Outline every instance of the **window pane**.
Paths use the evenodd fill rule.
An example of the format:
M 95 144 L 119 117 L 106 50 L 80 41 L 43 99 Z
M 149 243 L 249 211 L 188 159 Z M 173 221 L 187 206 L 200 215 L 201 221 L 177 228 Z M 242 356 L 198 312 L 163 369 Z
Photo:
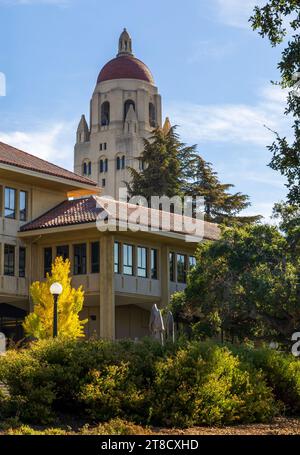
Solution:
M 118 242 L 115 242 L 114 245 L 114 272 L 116 273 L 120 273 L 120 246 Z
M 169 255 L 169 259 L 170 275 L 170 281 L 174 282 L 175 280 L 175 255 L 172 251 Z
M 49 273 L 51 272 L 52 262 L 52 248 L 50 247 L 48 247 L 44 249 L 44 274 L 45 278 L 48 272 Z
M 189 267 L 190 269 L 196 266 L 196 258 L 193 256 L 189 256 Z
M 26 248 L 24 247 L 20 247 L 19 250 L 19 277 L 25 277 L 26 267 Z
M 80 244 L 78 245 L 74 245 L 74 275 L 86 274 L 86 244 Z
M 8 218 L 15 219 L 16 215 L 15 211 L 16 191 L 15 189 L 9 188 L 5 188 L 5 217 Z
M 65 260 L 69 258 L 69 246 L 67 245 L 59 245 L 61 246 L 57 246 L 56 251 L 56 256 L 61 257 Z
M 147 276 L 147 249 L 144 247 L 138 247 L 137 252 L 137 273 L 139 277 L 143 277 L 146 278 Z
M 158 275 L 157 266 L 157 261 L 158 253 L 156 249 L 151 249 L 151 278 L 153 279 L 157 279 Z
M 4 275 L 9 276 L 14 276 L 15 272 L 15 246 L 11 245 L 5 245 L 4 250 Z
M 186 281 L 186 256 L 181 254 L 177 254 L 177 282 L 181 283 L 185 283 Z
M 19 205 L 20 221 L 26 221 L 27 219 L 27 192 L 23 191 L 20 191 L 19 196 Z
M 124 244 L 123 247 L 123 273 L 129 275 L 133 275 L 133 246 L 131 245 Z
M 94 242 L 92 243 L 91 244 L 91 273 L 99 273 L 100 269 L 100 247 L 99 242 Z

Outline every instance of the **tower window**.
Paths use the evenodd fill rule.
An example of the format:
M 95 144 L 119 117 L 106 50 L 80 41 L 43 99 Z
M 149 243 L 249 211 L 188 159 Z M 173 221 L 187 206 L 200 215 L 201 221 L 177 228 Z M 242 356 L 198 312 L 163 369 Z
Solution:
M 105 187 L 106 185 L 106 179 L 102 179 L 102 187 Z
M 155 127 L 156 125 L 156 112 L 155 107 L 153 103 L 149 103 L 149 123 L 151 127 Z
M 121 168 L 124 169 L 125 169 L 125 155 L 123 155 L 121 161 Z
M 91 162 L 89 162 L 88 165 L 88 175 L 91 175 Z
M 125 121 L 128 111 L 131 105 L 132 107 L 133 105 L 134 112 L 135 110 L 135 105 L 134 101 L 129 99 L 130 100 L 127 100 L 124 104 L 124 121 Z
M 116 160 L 116 164 L 117 170 L 120 170 L 121 166 L 121 160 L 119 156 L 118 156 Z
M 103 144 L 101 143 L 100 143 L 100 147 L 99 148 L 101 152 L 103 148 Z
M 104 171 L 104 162 L 102 158 L 100 161 L 100 164 L 99 169 L 100 173 L 103 173 Z
M 101 126 L 105 126 L 109 125 L 110 121 L 110 105 L 108 101 L 105 101 L 101 106 Z
M 108 159 L 106 158 L 104 162 L 104 171 L 107 172 L 108 172 Z

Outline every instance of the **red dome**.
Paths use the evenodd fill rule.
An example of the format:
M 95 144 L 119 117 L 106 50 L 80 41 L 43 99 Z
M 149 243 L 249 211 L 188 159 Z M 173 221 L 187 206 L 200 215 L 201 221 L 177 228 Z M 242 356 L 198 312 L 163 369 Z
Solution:
M 97 83 L 117 79 L 134 79 L 143 80 L 149 83 L 154 84 L 154 80 L 152 75 L 149 69 L 143 62 L 136 58 L 131 55 L 121 55 L 111 60 L 103 67 L 98 76 Z

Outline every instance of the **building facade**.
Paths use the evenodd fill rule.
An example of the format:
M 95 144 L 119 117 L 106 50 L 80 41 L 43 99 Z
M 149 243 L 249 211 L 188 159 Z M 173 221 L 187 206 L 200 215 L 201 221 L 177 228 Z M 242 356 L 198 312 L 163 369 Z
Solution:
M 87 337 L 96 336 L 110 339 L 121 338 L 140 338 L 148 334 L 150 310 L 155 302 L 160 307 L 166 306 L 173 292 L 184 289 L 189 268 L 194 265 L 197 240 L 186 242 L 186 231 L 177 229 L 174 216 L 168 229 L 149 229 L 152 210 L 146 209 L 146 221 L 136 221 L 135 225 L 143 223 L 143 229 L 124 228 L 123 212 L 134 212 L 137 207 L 116 201 L 115 230 L 100 230 L 97 220 L 108 220 L 111 214 L 104 194 L 117 199 L 119 190 L 130 177 L 127 166 L 139 168 L 139 157 L 143 149 L 144 138 L 150 137 L 153 128 L 161 127 L 161 99 L 151 73 L 144 63 L 133 56 L 131 39 L 125 29 L 120 37 L 117 57 L 106 64 L 100 72 L 91 102 L 89 126 L 84 116 L 80 120 L 74 154 L 74 173 L 66 170 L 6 144 L 0 143 L 0 330 L 9 337 L 19 339 L 22 335 L 22 320 L 33 308 L 29 290 L 32 282 L 44 280 L 56 256 L 70 259 L 73 287 L 83 286 L 85 293 L 85 304 L 80 318 L 88 320 L 84 330 Z M 203 239 L 217 239 L 220 231 L 215 224 L 203 222 Z M 164 213 L 157 211 L 158 218 Z

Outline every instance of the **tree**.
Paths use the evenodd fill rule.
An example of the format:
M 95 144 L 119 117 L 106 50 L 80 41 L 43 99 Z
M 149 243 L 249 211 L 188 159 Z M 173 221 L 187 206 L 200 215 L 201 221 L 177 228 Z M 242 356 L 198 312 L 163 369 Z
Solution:
M 300 207 L 296 205 L 290 205 L 286 203 L 282 202 L 280 203 L 276 203 L 273 209 L 273 218 L 279 220 L 279 228 L 283 231 L 286 236 L 290 249 L 291 254 L 296 256 L 300 256 Z
M 282 137 L 276 132 L 276 140 L 268 148 L 273 154 L 270 167 L 281 172 L 287 179 L 288 195 L 288 202 L 291 204 L 300 204 L 300 92 L 296 97 L 293 90 L 289 92 L 285 114 L 291 116 L 294 121 L 293 126 L 294 140 L 291 144 L 286 137 Z M 277 46 L 282 44 L 289 33 L 288 28 L 294 32 L 299 31 L 300 25 L 300 5 L 299 0 L 269 0 L 264 7 L 256 7 L 253 15 L 250 19 L 254 30 L 258 30 L 260 35 L 268 38 L 272 46 Z M 300 71 L 300 37 L 298 32 L 289 38 L 282 52 L 282 58 L 278 65 L 281 75 L 281 80 L 278 84 L 283 88 L 295 88 L 295 84 L 294 75 Z
M 233 223 L 249 223 L 258 221 L 261 217 L 259 216 L 239 216 L 239 213 L 250 205 L 249 197 L 239 192 L 232 194 L 227 191 L 235 185 L 221 183 L 216 172 L 213 171 L 211 163 L 207 162 L 199 155 L 195 154 L 189 165 L 189 177 L 186 183 L 185 194 L 190 196 L 195 197 L 200 195 L 204 197 L 204 204 L 205 220 L 210 222 L 223 223 L 229 225 Z
M 126 183 L 128 190 L 130 196 L 144 196 L 149 203 L 151 196 L 164 196 L 172 197 L 177 195 L 181 195 L 181 178 L 182 176 L 180 158 L 184 145 L 180 143 L 179 138 L 173 126 L 166 134 L 162 129 L 158 128 L 153 131 L 153 135 L 148 139 L 144 139 L 144 148 L 140 160 L 143 165 L 143 170 L 139 171 L 129 166 L 129 170 L 132 178 L 131 183 Z
M 50 293 L 50 287 L 53 282 L 60 282 L 64 290 L 58 299 L 58 337 L 76 338 L 84 336 L 83 329 L 86 320 L 79 320 L 79 312 L 83 309 L 84 293 L 81 287 L 77 289 L 71 288 L 70 265 L 70 260 L 65 260 L 61 257 L 57 257 L 52 265 L 51 274 L 47 274 L 46 282 L 34 282 L 30 288 L 30 293 L 34 306 L 33 312 L 28 315 L 23 324 L 26 335 L 39 339 L 52 338 L 53 332 L 53 312 L 54 306 L 53 297 Z
M 300 260 L 289 254 L 287 241 L 274 226 L 262 225 L 247 225 L 242 227 L 224 228 L 221 239 L 214 242 L 204 242 L 199 245 L 197 255 L 197 265 L 192 270 L 188 277 L 187 289 L 182 293 L 175 295 L 171 303 L 173 309 L 178 320 L 198 325 L 198 329 L 202 330 L 202 335 L 224 333 L 229 340 L 237 339 L 241 341 L 247 338 L 265 340 L 277 340 L 284 343 L 288 343 L 293 332 L 299 330 L 300 322 L 300 306 L 297 283 Z

